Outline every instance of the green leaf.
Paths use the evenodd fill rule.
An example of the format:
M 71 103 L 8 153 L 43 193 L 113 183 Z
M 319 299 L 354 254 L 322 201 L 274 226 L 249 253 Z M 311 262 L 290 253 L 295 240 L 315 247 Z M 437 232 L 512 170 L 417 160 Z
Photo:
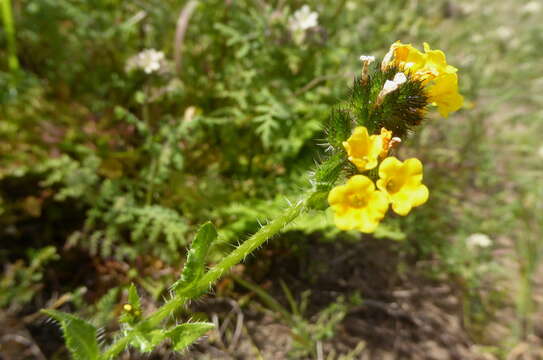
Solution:
M 123 312 L 118 320 L 122 323 L 134 324 L 139 321 L 142 312 L 141 307 L 141 302 L 135 285 L 132 282 L 128 290 L 128 297 L 127 301 L 130 306 L 124 305 L 123 308 Z
M 141 302 L 135 286 L 132 282 L 131 284 L 128 293 L 128 303 L 134 307 L 134 309 L 141 310 Z
M 66 345 L 74 360 L 95 360 L 99 359 L 99 348 L 97 340 L 97 329 L 91 324 L 75 316 L 54 310 L 43 310 L 41 311 L 60 323 L 66 343 Z
M 205 260 L 209 249 L 212 243 L 217 237 L 217 232 L 214 226 L 211 222 L 207 222 L 200 227 L 196 236 L 191 245 L 191 248 L 188 253 L 186 262 L 181 277 L 171 288 L 176 291 L 189 288 L 196 283 L 203 274 L 205 270 Z
M 165 340 L 168 336 L 167 332 L 163 330 L 154 330 L 146 333 L 142 331 L 135 330 L 131 333 L 133 334 L 131 345 L 138 349 L 139 351 L 144 353 L 153 351 L 159 344 Z
M 198 322 L 200 323 L 187 323 L 179 325 L 172 329 L 167 332 L 167 336 L 171 339 L 174 350 L 181 351 L 185 349 L 214 327 L 213 323 Z

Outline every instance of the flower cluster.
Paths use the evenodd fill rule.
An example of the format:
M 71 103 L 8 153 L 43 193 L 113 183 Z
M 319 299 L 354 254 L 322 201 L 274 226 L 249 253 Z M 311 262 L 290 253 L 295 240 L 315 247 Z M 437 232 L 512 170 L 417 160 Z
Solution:
M 423 175 L 423 164 L 416 158 L 411 158 L 404 161 L 389 155 L 391 149 L 401 142 L 400 136 L 404 137 L 423 119 L 427 105 L 436 105 L 440 114 L 444 117 L 457 110 L 463 105 L 463 98 L 458 92 L 457 68 L 447 64 L 444 53 L 439 50 L 433 50 L 425 43 L 423 53 L 410 45 L 395 42 L 384 58 L 380 67 L 374 68 L 372 75 L 369 66 L 375 59 L 370 56 L 361 56 L 362 72 L 360 78 L 356 81 L 350 105 L 350 112 L 344 109 L 335 113 L 334 124 L 347 126 L 345 131 L 339 132 L 330 131 L 330 135 L 343 134 L 341 140 L 333 138 L 336 149 L 344 148 L 344 158 L 354 165 L 358 173 L 350 177 L 345 184 L 337 186 L 328 193 L 328 202 L 335 213 L 334 220 L 337 227 L 343 230 L 357 230 L 367 233 L 373 232 L 384 217 L 389 207 L 398 215 L 405 216 L 415 207 L 422 205 L 428 200 L 430 190 L 422 183 Z M 351 128 L 351 119 L 355 120 L 359 126 Z
M 152 49 L 147 49 L 142 51 L 128 60 L 126 66 L 126 71 L 143 70 L 147 74 L 158 72 L 164 64 L 165 56 L 163 52 Z
M 444 117 L 447 117 L 449 113 L 456 111 L 463 105 L 463 98 L 458 91 L 458 85 L 457 68 L 447 64 L 445 54 L 439 50 L 432 50 L 428 44 L 424 42 L 424 54 L 409 44 L 403 44 L 398 41 L 392 45 L 389 51 L 385 56 L 382 63 L 383 70 L 392 65 L 396 66 L 406 74 L 417 80 L 422 81 L 427 93 L 430 102 L 437 105 L 439 113 Z
M 360 231 L 369 233 L 374 231 L 391 205 L 394 212 L 400 215 L 407 215 L 412 208 L 423 204 L 427 201 L 429 192 L 426 186 L 421 183 L 422 179 L 423 169 L 421 162 L 414 158 L 402 162 L 395 157 L 387 157 L 389 150 L 394 143 L 391 132 L 383 128 L 379 135 L 370 135 L 365 127 L 361 126 L 355 128 L 349 139 L 343 143 L 349 159 L 361 173 L 378 167 L 378 179 L 375 184 L 368 176 L 360 174 L 352 176 L 345 185 L 338 186 L 331 190 L 328 196 L 328 201 L 335 213 L 335 223 L 341 230 L 349 230 L 356 229 Z M 383 159 L 380 164 L 379 159 Z

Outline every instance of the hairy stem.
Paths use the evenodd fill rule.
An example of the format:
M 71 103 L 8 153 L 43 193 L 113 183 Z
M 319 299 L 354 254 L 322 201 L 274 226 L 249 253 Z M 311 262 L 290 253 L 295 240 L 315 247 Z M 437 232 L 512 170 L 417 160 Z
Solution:
M 206 273 L 198 282 L 196 288 L 201 289 L 207 289 L 233 266 L 241 262 L 246 257 L 270 238 L 278 233 L 287 225 L 300 215 L 305 207 L 305 200 L 299 202 L 287 210 L 280 216 L 268 224 L 264 226 L 256 233 L 239 246 L 215 266 Z
M 140 330 L 153 328 L 157 326 L 174 312 L 183 306 L 187 300 L 198 296 L 208 290 L 217 280 L 231 269 L 235 265 L 241 262 L 250 254 L 272 237 L 277 234 L 287 225 L 299 216 L 305 208 L 305 199 L 286 210 L 283 214 L 264 226 L 256 233 L 244 242 L 207 272 L 187 294 L 183 293 L 178 294 L 136 326 L 136 330 Z M 128 333 L 119 339 L 108 348 L 101 358 L 105 359 L 112 359 L 120 353 L 129 345 L 136 331 Z

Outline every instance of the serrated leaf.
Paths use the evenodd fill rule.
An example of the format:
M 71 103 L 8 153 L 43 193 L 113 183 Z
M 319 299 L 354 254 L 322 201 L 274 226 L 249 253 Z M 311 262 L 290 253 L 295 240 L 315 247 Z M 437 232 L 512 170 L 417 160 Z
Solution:
M 212 323 L 199 322 L 201 323 L 187 323 L 179 325 L 172 329 L 168 331 L 166 335 L 171 339 L 173 347 L 175 351 L 181 351 L 185 349 L 200 338 L 202 336 L 209 331 L 215 327 Z
M 155 330 L 145 333 L 141 331 L 132 331 L 133 336 L 132 338 L 131 345 L 138 349 L 139 351 L 144 353 L 153 351 L 159 344 L 165 340 L 168 336 L 167 332 L 163 330 Z
M 99 360 L 99 348 L 97 340 L 97 328 L 84 320 L 70 314 L 68 314 L 54 310 L 43 310 L 41 311 L 60 323 L 66 343 L 66 345 L 74 360 Z
M 187 258 L 182 274 L 181 279 L 172 286 L 172 289 L 177 291 L 192 286 L 203 274 L 205 270 L 205 260 L 209 249 L 214 240 L 217 238 L 217 232 L 214 226 L 211 222 L 207 222 L 200 227 L 188 253 Z

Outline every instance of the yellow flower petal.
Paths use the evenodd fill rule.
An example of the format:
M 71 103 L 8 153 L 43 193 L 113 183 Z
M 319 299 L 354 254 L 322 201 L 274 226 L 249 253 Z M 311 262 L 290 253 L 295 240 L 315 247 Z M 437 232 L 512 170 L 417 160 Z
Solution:
M 340 204 L 344 196 L 344 194 L 347 189 L 348 188 L 344 185 L 340 186 L 338 186 L 334 188 L 329 192 L 328 197 L 328 201 L 331 205 Z
M 426 62 L 425 67 L 434 71 L 438 74 L 447 73 L 453 73 L 458 72 L 456 68 L 452 66 L 447 64 L 445 54 L 440 50 L 431 50 L 429 44 L 424 42 L 424 48 L 426 55 Z
M 347 212 L 344 215 L 340 216 L 336 215 L 334 218 L 334 221 L 337 227 L 342 230 L 352 230 L 356 228 L 358 226 L 359 220 L 358 212 L 352 210 Z
M 428 200 L 429 196 L 429 192 L 428 188 L 424 185 L 420 185 L 420 186 L 416 188 L 417 189 L 413 191 L 411 200 L 414 207 L 422 205 Z
M 404 216 L 406 216 L 411 210 L 413 206 L 411 202 L 407 196 L 399 196 L 395 198 L 395 199 L 392 203 L 392 207 L 393 211 L 399 215 Z
M 389 203 L 388 199 L 385 193 L 381 191 L 375 191 L 372 195 L 370 201 L 372 204 L 372 209 L 371 209 L 374 217 L 378 217 L 380 216 L 382 217 L 388 208 L 389 204 Z
M 438 106 L 438 110 L 443 117 L 447 117 L 450 112 L 456 111 L 462 107 L 464 101 L 462 96 L 458 92 L 458 80 L 456 74 L 444 74 L 434 79 L 431 85 L 429 85 L 427 90 L 429 101 L 434 103 Z
M 371 193 L 375 188 L 374 183 L 367 177 L 363 175 L 354 175 L 349 179 L 348 184 L 349 191 L 361 193 Z
M 369 216 L 361 216 L 360 221 L 357 226 L 356 229 L 362 232 L 366 233 L 370 233 L 374 232 L 378 225 L 381 219 L 379 219 Z
M 420 184 L 423 178 L 423 166 L 420 160 L 416 158 L 411 158 L 404 161 L 404 165 L 406 176 L 408 176 L 407 184 L 414 186 Z
M 401 166 L 402 166 L 402 162 L 400 161 L 395 157 L 386 157 L 381 163 L 379 169 L 379 177 L 381 178 L 385 178 L 391 176 L 396 173 Z

